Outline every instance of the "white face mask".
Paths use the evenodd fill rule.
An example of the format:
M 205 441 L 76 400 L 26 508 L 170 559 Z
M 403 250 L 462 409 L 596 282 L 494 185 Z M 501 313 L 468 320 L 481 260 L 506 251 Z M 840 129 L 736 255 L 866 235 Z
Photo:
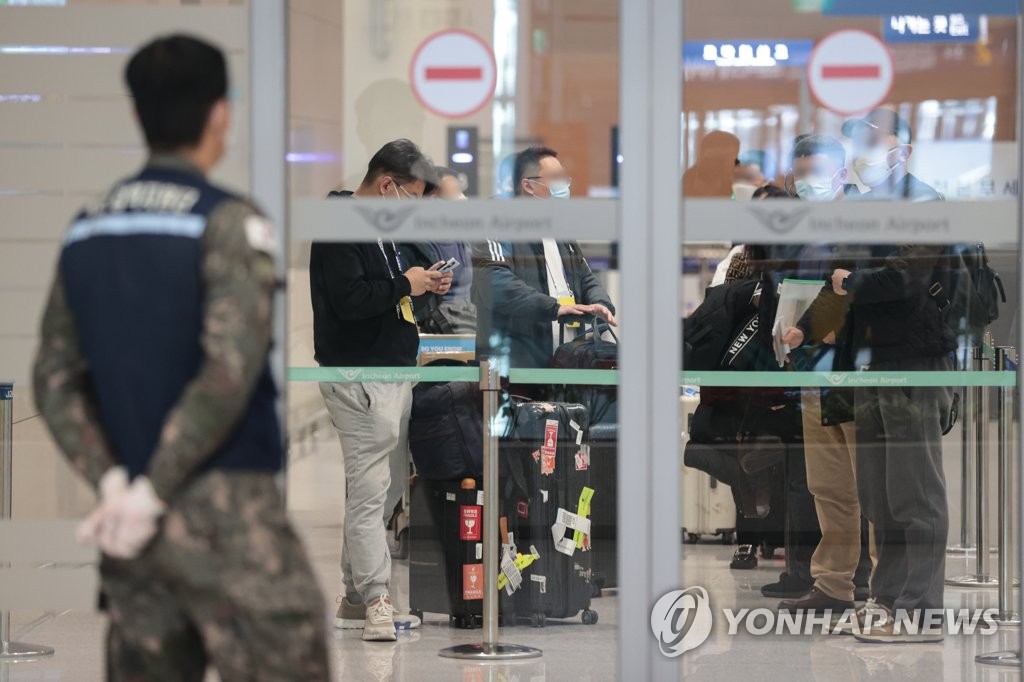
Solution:
M 896 148 L 888 149 L 884 147 L 873 147 L 854 159 L 853 168 L 863 183 L 870 187 L 876 187 L 884 183 L 891 175 L 896 165 L 890 165 L 888 160 L 889 154 Z
M 835 174 L 831 176 L 808 176 L 807 178 L 795 180 L 794 185 L 797 194 L 801 199 L 809 201 L 828 201 L 833 200 L 840 189 L 833 186 Z
M 554 181 L 548 185 L 551 197 L 559 199 L 566 199 L 570 198 L 570 186 L 568 182 L 562 181 Z
M 739 201 L 748 201 L 753 199 L 753 193 L 757 190 L 757 186 L 747 183 L 742 183 L 738 182 L 732 184 L 733 199 Z

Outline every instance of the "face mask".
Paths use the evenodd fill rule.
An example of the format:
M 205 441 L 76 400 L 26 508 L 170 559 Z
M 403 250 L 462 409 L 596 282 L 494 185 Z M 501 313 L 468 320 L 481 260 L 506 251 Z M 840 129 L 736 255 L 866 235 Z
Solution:
M 887 149 L 883 147 L 874 147 L 854 159 L 853 167 L 859 178 L 870 187 L 875 187 L 884 183 L 891 175 L 895 167 L 889 165 L 888 158 L 889 154 L 894 149 Z
M 566 199 L 570 198 L 570 185 L 563 181 L 555 181 L 548 185 L 551 197 L 559 199 Z
M 803 200 L 812 201 L 827 201 L 831 200 L 836 196 L 838 189 L 833 187 L 833 182 L 835 175 L 830 177 L 822 176 L 809 176 L 808 178 L 795 180 L 794 184 L 797 195 Z
M 753 195 L 757 188 L 755 185 L 747 183 L 733 183 L 732 187 L 733 199 L 739 201 L 748 201 L 753 199 Z

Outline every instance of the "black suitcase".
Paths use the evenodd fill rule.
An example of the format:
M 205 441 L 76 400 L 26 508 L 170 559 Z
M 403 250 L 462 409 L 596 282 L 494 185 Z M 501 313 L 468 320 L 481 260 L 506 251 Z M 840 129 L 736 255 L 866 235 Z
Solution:
M 589 527 L 589 509 L 596 493 L 591 487 L 588 410 L 580 404 L 524 402 L 512 404 L 512 421 L 509 434 L 502 444 L 502 457 L 507 470 L 503 495 L 511 539 L 521 554 L 535 552 L 539 557 L 524 571 L 522 586 L 513 594 L 516 617 L 529 619 L 531 625 L 542 628 L 547 618 L 572 618 L 581 613 L 584 624 L 597 623 L 597 613 L 589 609 L 593 592 Z M 561 529 L 556 538 L 555 528 Z
M 424 612 L 448 614 L 450 625 L 462 628 L 480 627 L 482 623 L 483 572 L 482 537 L 482 507 L 478 505 L 481 491 L 460 489 L 460 481 L 433 481 L 417 477 L 412 487 L 410 498 L 410 611 L 421 618 Z M 472 527 L 461 533 L 461 526 L 475 520 Z M 464 537 L 480 538 L 470 540 Z
M 600 589 L 617 588 L 617 479 L 618 431 L 617 424 L 591 424 L 591 459 L 590 463 L 591 487 L 596 491 L 591 504 L 591 544 L 592 580 L 596 594 Z

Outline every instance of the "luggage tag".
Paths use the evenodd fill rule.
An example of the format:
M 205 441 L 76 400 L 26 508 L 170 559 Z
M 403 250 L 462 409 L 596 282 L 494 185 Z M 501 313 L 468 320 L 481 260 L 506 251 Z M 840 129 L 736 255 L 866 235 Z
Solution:
M 576 300 L 574 294 L 571 292 L 560 292 L 557 297 L 557 300 L 560 306 L 571 306 L 576 304 Z M 567 328 L 579 328 L 581 324 L 577 321 L 573 322 L 569 322 L 564 325 Z

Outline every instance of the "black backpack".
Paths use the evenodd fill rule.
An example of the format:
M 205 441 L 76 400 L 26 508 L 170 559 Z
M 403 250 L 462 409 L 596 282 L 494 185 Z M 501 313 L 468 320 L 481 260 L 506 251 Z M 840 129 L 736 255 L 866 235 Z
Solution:
M 758 280 L 749 279 L 729 282 L 707 289 L 702 304 L 682 321 L 683 341 L 683 354 L 682 361 L 684 370 L 705 371 L 720 370 L 727 351 L 736 338 L 737 324 L 745 326 L 757 312 L 751 301 L 759 284 Z
M 413 399 L 409 429 L 409 448 L 419 476 L 427 480 L 449 480 L 481 475 L 482 471 L 483 443 L 482 422 L 482 393 L 478 382 L 420 383 L 413 388 Z M 439 360 L 428 365 L 465 366 L 465 362 Z
M 999 304 L 1007 302 L 1000 275 L 991 268 L 983 243 L 978 243 L 973 247 L 952 247 L 940 261 L 934 272 L 933 281 L 929 288 L 929 295 L 939 306 L 946 324 L 956 336 L 966 335 L 979 340 L 986 329 L 999 315 Z

